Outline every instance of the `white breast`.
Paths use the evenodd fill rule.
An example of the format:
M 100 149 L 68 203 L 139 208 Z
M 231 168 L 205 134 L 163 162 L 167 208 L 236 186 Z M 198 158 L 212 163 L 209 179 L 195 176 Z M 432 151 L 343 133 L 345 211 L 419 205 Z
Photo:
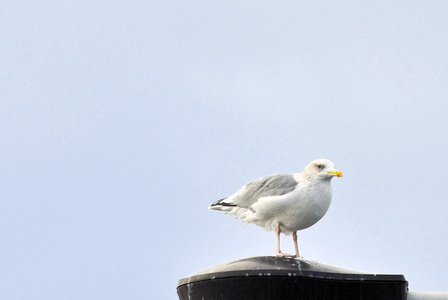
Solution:
M 255 212 L 248 215 L 245 221 L 258 224 L 268 230 L 273 230 L 279 225 L 283 233 L 287 234 L 310 227 L 320 220 L 326 213 L 331 203 L 332 193 L 329 181 L 319 182 L 320 183 L 300 187 L 294 191 L 286 195 L 281 196 L 265 197 L 258 200 L 252 207 Z

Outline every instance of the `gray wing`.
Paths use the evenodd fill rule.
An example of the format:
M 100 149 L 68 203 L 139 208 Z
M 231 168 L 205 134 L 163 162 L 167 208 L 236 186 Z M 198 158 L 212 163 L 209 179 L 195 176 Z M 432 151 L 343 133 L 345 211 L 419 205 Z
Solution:
M 246 208 L 250 208 L 252 204 L 258 201 L 259 198 L 269 196 L 277 196 L 286 194 L 292 191 L 300 184 L 293 178 L 293 174 L 278 174 L 276 175 L 269 175 L 258 179 L 245 185 L 234 194 L 226 198 L 220 200 L 212 204 L 211 207 L 216 206 L 229 206 Z

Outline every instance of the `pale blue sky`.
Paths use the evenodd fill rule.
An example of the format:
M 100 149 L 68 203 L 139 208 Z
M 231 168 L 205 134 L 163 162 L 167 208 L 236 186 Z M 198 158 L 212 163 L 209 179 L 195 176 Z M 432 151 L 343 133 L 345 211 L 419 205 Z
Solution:
M 100 1 L 56 2 L 11 1 L 3 3 L 0 13 L 0 277 L 0 299 L 178 299 L 175 290 L 178 279 L 205 268 L 242 257 L 275 254 L 275 234 L 207 209 L 209 203 L 233 193 L 246 182 L 271 173 L 298 172 L 314 158 L 330 158 L 345 176 L 333 180 L 333 202 L 326 216 L 317 225 L 299 233 L 300 252 L 306 258 L 342 267 L 373 272 L 405 274 L 411 290 L 447 291 L 448 210 L 447 206 L 448 130 L 448 1 L 332 1 L 284 3 L 263 1 Z M 285 253 L 294 249 L 289 237 L 282 239 Z

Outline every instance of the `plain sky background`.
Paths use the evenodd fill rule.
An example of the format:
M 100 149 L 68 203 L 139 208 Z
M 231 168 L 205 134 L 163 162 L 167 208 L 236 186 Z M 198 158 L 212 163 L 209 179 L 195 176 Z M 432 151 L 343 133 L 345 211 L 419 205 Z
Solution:
M 448 1 L 61 1 L 3 1 L 0 17 L 0 299 L 176 299 L 177 280 L 203 269 L 243 257 L 275 254 L 275 234 L 207 209 L 208 204 L 231 194 L 247 182 L 267 174 L 299 172 L 314 158 L 330 158 L 345 176 L 333 179 L 333 202 L 326 216 L 312 228 L 299 232 L 299 250 L 306 259 L 369 272 L 404 274 L 411 290 L 447 291 L 448 201 Z M 282 237 L 284 252 L 294 251 L 291 237 Z

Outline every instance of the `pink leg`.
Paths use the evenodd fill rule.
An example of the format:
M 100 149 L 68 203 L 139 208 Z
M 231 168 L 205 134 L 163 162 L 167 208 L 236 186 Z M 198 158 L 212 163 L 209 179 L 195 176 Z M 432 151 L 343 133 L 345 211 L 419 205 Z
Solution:
M 280 243 L 280 229 L 278 226 L 275 231 L 276 232 L 277 242 L 277 247 L 276 254 L 277 256 L 281 256 Z
M 294 255 L 282 253 L 280 249 L 280 233 L 281 231 L 279 226 L 278 225 L 276 229 L 277 243 L 277 247 L 276 256 L 279 257 L 295 257 Z M 297 251 L 296 253 L 298 253 Z
M 300 258 L 298 246 L 297 239 L 297 232 L 295 231 L 292 236 L 293 238 L 295 249 L 295 257 Z

